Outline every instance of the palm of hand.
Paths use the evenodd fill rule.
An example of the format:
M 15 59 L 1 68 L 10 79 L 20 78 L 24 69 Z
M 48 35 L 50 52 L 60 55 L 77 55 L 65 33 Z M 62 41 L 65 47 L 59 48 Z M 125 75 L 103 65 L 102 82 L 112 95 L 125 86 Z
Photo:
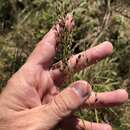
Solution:
M 44 104 L 48 103 L 52 96 L 56 94 L 56 89 L 52 78 L 49 72 L 50 71 L 45 70 L 40 66 L 32 66 L 24 65 L 17 73 L 13 75 L 12 80 L 11 78 L 8 82 L 9 86 L 11 85 L 12 86 L 11 88 L 7 85 L 6 89 L 10 89 L 8 91 L 5 91 L 5 93 L 7 92 L 7 94 L 10 98 L 8 100 L 9 103 L 13 103 L 15 104 L 11 104 L 13 110 L 19 111 L 33 108 Z M 16 94 L 14 95 L 12 94 L 15 89 Z M 9 100 L 13 100 L 13 99 L 17 100 L 13 102 Z M 2 94 L 5 95 L 4 93 Z M 11 97 L 14 96 L 16 97 Z M 14 105 L 14 109 L 13 107 Z

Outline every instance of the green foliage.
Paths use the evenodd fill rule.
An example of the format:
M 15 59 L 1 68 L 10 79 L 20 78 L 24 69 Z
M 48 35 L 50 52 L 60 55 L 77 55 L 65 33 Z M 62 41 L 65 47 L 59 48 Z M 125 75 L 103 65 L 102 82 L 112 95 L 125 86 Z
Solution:
M 96 45 L 104 40 L 108 40 L 112 42 L 114 47 L 114 51 L 112 56 L 76 74 L 72 77 L 72 81 L 82 79 L 86 80 L 92 84 L 94 89 L 98 92 L 103 91 L 108 91 L 120 88 L 128 89 L 130 94 L 130 87 L 129 89 L 130 82 L 130 30 L 129 0 L 122 1 L 120 0 L 101 0 L 103 1 L 95 0 L 96 1 L 90 0 L 29 0 L 11 0 L 7 1 L 3 0 L 0 0 L 0 54 L 0 75 L 1 87 L 3 87 L 11 75 L 22 65 L 37 43 L 43 36 L 59 18 L 63 18 L 67 13 L 71 13 L 74 15 L 75 23 L 75 27 L 72 33 L 70 34 L 66 32 L 64 37 L 60 46 L 59 53 L 57 54 L 55 62 L 58 60 L 87 49 L 88 48 Z M 91 121 L 101 121 L 108 122 L 113 124 L 116 130 L 123 130 L 130 129 L 130 116 L 129 118 L 130 110 L 130 102 L 123 107 L 111 109 L 95 110 L 83 110 L 84 115 L 77 114 L 83 118 L 88 119 Z

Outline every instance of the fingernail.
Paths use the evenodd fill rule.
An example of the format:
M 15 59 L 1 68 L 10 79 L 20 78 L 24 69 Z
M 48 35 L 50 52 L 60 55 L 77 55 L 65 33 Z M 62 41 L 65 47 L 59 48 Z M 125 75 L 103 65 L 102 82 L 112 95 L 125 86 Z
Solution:
M 84 99 L 85 97 L 85 99 L 89 97 L 90 95 L 90 85 L 82 83 L 77 83 L 77 84 L 73 86 L 74 91 L 82 98 Z

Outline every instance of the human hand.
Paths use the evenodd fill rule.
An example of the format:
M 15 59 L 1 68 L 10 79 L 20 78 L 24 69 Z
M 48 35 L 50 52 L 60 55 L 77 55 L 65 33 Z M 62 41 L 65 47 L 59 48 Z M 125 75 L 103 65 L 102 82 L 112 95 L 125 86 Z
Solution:
M 105 42 L 93 48 L 86 50 L 86 51 L 71 57 L 70 58 L 65 66 L 62 61 L 52 66 L 52 60 L 55 55 L 57 46 L 60 40 L 61 33 L 63 33 L 64 25 L 70 32 L 72 28 L 73 22 L 71 15 L 66 17 L 65 22 L 61 20 L 58 24 L 52 27 L 52 28 L 44 37 L 38 44 L 34 50 L 20 70 L 14 74 L 8 82 L 7 85 L 0 96 L 0 129 L 3 130 L 50 130 L 54 129 L 57 124 L 62 121 L 61 127 L 68 130 L 78 130 L 87 128 L 89 130 L 111 130 L 111 126 L 104 124 L 92 123 L 85 121 L 84 123 L 79 119 L 71 115 L 66 121 L 65 117 L 69 116 L 72 112 L 80 106 L 96 108 L 107 107 L 119 105 L 127 101 L 128 95 L 125 90 L 116 90 L 111 92 L 97 93 L 93 92 L 90 85 L 85 81 L 78 81 L 73 83 L 68 87 L 61 92 L 60 93 L 58 89 L 65 80 L 67 76 L 68 71 L 78 71 L 104 58 L 112 53 L 112 46 L 110 42 Z M 85 128 L 83 127 L 85 122 Z

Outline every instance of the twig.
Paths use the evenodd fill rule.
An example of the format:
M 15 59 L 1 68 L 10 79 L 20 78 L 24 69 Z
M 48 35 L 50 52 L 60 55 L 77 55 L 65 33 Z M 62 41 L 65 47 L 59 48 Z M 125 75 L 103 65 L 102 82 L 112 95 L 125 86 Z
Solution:
M 110 0 L 108 0 L 107 3 L 107 10 L 105 14 L 103 24 L 100 32 L 98 36 L 93 42 L 91 45 L 92 48 L 94 46 L 97 45 L 98 42 L 105 32 L 109 25 L 110 18 L 111 14 L 111 9 L 110 2 L 111 4 Z
M 91 35 L 88 35 L 88 36 L 82 39 L 72 48 L 72 52 L 74 52 L 75 49 L 83 43 L 84 43 L 91 40 L 93 37 L 98 36 L 96 35 L 100 32 L 96 32 Z
M 83 109 L 79 108 L 80 115 L 81 117 L 82 115 L 81 120 L 85 129 L 86 130 L 87 130 L 84 119 L 82 118 L 83 116 L 82 110 Z

